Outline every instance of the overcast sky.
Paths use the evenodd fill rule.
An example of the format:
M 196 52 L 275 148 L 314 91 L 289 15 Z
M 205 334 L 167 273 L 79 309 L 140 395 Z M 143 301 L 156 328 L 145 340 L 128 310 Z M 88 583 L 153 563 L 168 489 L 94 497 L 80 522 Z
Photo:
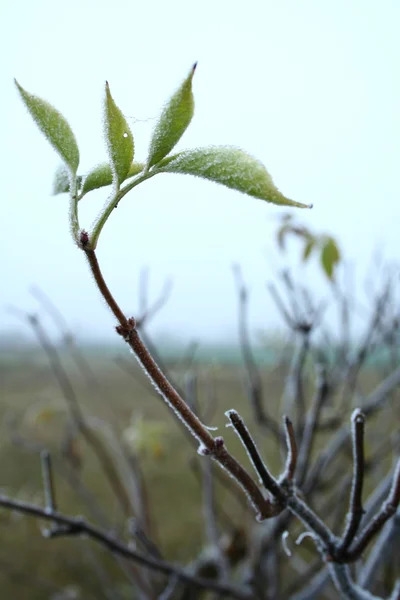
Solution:
M 400 56 L 400 3 L 396 0 L 266 0 L 241 2 L 206 0 L 196 3 L 186 0 L 139 2 L 123 0 L 103 1 L 6 0 L 1 6 L 1 104 L 2 226 L 0 240 L 1 330 L 22 330 L 18 322 L 5 309 L 10 303 L 30 312 L 38 308 L 28 289 L 34 284 L 46 291 L 78 334 L 105 337 L 112 334 L 113 321 L 94 288 L 83 257 L 69 238 L 66 196 L 50 196 L 52 176 L 60 160 L 29 118 L 13 86 L 13 76 L 28 90 L 48 100 L 66 116 L 75 132 L 81 150 L 81 173 L 106 158 L 101 119 L 104 82 L 108 80 L 115 100 L 128 119 L 135 138 L 137 159 L 145 159 L 150 134 L 162 105 L 187 74 L 192 62 L 199 61 L 194 80 L 195 118 L 179 144 L 179 149 L 214 144 L 234 144 L 263 161 L 281 191 L 290 198 L 315 205 L 312 211 L 296 211 L 296 217 L 317 232 L 336 235 L 347 260 L 364 270 L 377 246 L 382 246 L 388 260 L 399 256 Z M 231 262 L 240 262 L 252 291 L 252 328 L 277 328 L 281 321 L 267 294 L 265 284 L 282 264 L 273 239 L 281 209 L 197 178 L 165 174 L 145 183 L 125 198 L 108 222 L 97 251 L 107 280 L 126 313 L 135 313 L 138 305 L 137 283 L 141 267 L 149 266 L 153 299 L 167 276 L 174 276 L 174 289 L 168 304 L 154 321 L 154 330 L 188 338 L 223 339 L 236 334 L 236 307 Z M 80 224 L 89 227 L 106 198 L 102 191 L 85 197 Z M 312 265 L 299 275 L 310 282 L 317 294 L 324 293 L 323 278 Z M 287 261 L 296 266 L 299 247 L 292 243 Z

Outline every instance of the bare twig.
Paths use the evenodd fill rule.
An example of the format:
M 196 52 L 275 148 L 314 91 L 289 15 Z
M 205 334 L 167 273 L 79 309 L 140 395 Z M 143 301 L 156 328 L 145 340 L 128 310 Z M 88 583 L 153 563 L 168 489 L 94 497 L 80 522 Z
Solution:
M 364 435 L 365 415 L 357 408 L 352 416 L 353 465 L 353 472 L 351 496 L 346 528 L 337 552 L 337 559 L 340 560 L 341 555 L 345 554 L 354 539 L 359 527 L 364 511 L 362 505 L 362 495 L 365 463 L 364 456 Z
M 65 399 L 75 426 L 80 431 L 87 442 L 95 453 L 108 480 L 111 487 L 125 514 L 130 514 L 131 510 L 130 500 L 123 485 L 117 476 L 113 462 L 100 440 L 87 425 L 85 418 L 80 408 L 74 388 L 64 367 L 57 349 L 51 341 L 37 316 L 33 315 L 24 315 L 30 324 L 47 356 L 49 363 L 58 384 Z
M 241 271 L 239 265 L 233 265 L 233 272 L 236 284 L 239 301 L 239 333 L 240 345 L 247 376 L 247 386 L 248 394 L 256 423 L 267 428 L 275 437 L 280 442 L 280 432 L 279 427 L 275 420 L 269 415 L 263 401 L 263 388 L 261 376 L 252 350 L 248 328 L 248 291 L 244 283 Z
M 330 390 L 327 379 L 326 371 L 324 367 L 320 366 L 318 370 L 317 377 L 316 389 L 309 413 L 306 419 L 300 446 L 299 453 L 297 476 L 297 481 L 298 485 L 302 485 L 308 470 L 309 463 L 312 453 L 318 427 L 321 410 L 327 399 Z
M 371 551 L 362 569 L 358 579 L 359 586 L 365 587 L 369 585 L 376 573 L 380 565 L 385 563 L 390 553 L 396 550 L 395 542 L 399 539 L 400 531 L 400 512 L 398 508 L 397 513 L 391 521 L 385 525 Z
M 287 457 L 284 471 L 279 479 L 280 483 L 292 483 L 294 479 L 297 468 L 298 456 L 297 446 L 295 438 L 295 434 L 293 425 L 289 418 L 286 415 L 284 418 L 284 424 L 286 441 L 287 449 Z
M 270 502 L 264 498 L 255 482 L 240 464 L 227 450 L 221 437 L 215 439 L 191 410 L 168 380 L 157 364 L 141 339 L 136 327 L 136 323 L 133 318 L 127 319 L 116 302 L 104 280 L 94 250 L 84 248 L 93 275 L 98 287 L 109 307 L 119 322 L 117 331 L 130 346 L 139 363 L 156 387 L 160 394 L 173 409 L 178 417 L 184 422 L 194 436 L 200 443 L 200 451 L 209 455 L 228 471 L 245 491 L 248 497 L 261 519 L 268 518 L 274 514 L 274 510 Z
M 143 566 L 169 575 L 173 574 L 180 580 L 189 583 L 194 586 L 215 591 L 222 595 L 245 600 L 250 600 L 251 593 L 237 587 L 218 583 L 214 581 L 192 576 L 183 569 L 178 568 L 167 562 L 138 552 L 124 544 L 108 533 L 89 523 L 82 517 L 70 517 L 55 511 L 51 515 L 43 508 L 37 505 L 0 495 L 0 506 L 27 515 L 53 522 L 59 525 L 60 535 L 86 535 L 118 555 L 134 561 Z
M 282 505 L 274 505 L 275 515 L 280 513 L 283 509 L 285 505 L 285 497 L 278 483 L 269 472 L 259 453 L 254 441 L 239 414 L 234 410 L 230 410 L 225 413 L 229 419 L 234 429 L 247 452 L 251 462 L 263 485 Z
M 378 513 L 364 528 L 356 539 L 354 544 L 344 555 L 341 559 L 347 562 L 352 562 L 358 559 L 367 547 L 372 539 L 377 535 L 384 525 L 396 512 L 400 502 L 400 460 L 399 460 L 394 472 L 392 486 L 387 499 Z

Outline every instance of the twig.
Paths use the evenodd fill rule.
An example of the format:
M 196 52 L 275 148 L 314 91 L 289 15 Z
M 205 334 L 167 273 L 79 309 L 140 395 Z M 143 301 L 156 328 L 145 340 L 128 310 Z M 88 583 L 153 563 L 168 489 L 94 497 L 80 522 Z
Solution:
M 349 511 L 346 518 L 347 522 L 346 528 L 337 552 L 336 558 L 340 561 L 340 557 L 344 555 L 354 539 L 359 527 L 364 511 L 362 505 L 362 495 L 364 476 L 365 463 L 364 456 L 364 435 L 365 415 L 358 409 L 353 412 L 352 419 L 353 460 L 353 475 Z
M 299 453 L 297 476 L 297 483 L 301 486 L 306 476 L 316 437 L 316 431 L 318 426 L 321 410 L 327 399 L 330 390 L 328 384 L 326 372 L 324 367 L 320 366 L 317 373 L 316 391 L 312 402 L 311 407 L 306 419 L 300 446 Z
M 303 488 L 304 493 L 307 495 L 319 479 L 321 472 L 326 470 L 331 461 L 335 458 L 337 454 L 346 444 L 349 440 L 351 433 L 351 429 L 346 423 L 335 435 L 321 454 L 309 473 Z M 366 418 L 373 414 L 382 407 L 383 403 L 387 400 L 389 394 L 400 385 L 400 366 L 382 382 L 377 387 L 367 398 L 363 403 L 362 410 Z
M 260 481 L 264 486 L 281 504 L 281 506 L 275 504 L 275 515 L 279 514 L 283 509 L 285 505 L 285 496 L 277 482 L 269 472 L 264 462 L 261 457 L 253 439 L 239 414 L 234 410 L 230 410 L 225 413 L 246 450 L 253 466 L 260 479 Z
M 380 565 L 385 563 L 389 553 L 396 552 L 396 542 L 399 538 L 400 532 L 400 512 L 398 509 L 397 513 L 390 522 L 386 524 L 373 547 L 363 567 L 358 579 L 359 586 L 365 587 L 368 586 L 374 576 L 375 576 Z
M 70 517 L 55 511 L 51 515 L 43 508 L 36 505 L 0 495 L 0 506 L 27 515 L 57 523 L 64 535 L 86 535 L 118 555 L 136 562 L 147 568 L 170 575 L 174 575 L 180 580 L 200 588 L 213 590 L 224 596 L 229 596 L 242 600 L 251 600 L 251 593 L 234 586 L 214 582 L 214 581 L 192 576 L 182 569 L 162 560 L 139 553 L 99 528 L 89 523 L 82 517 Z
M 240 345 L 247 376 L 247 390 L 256 423 L 267 428 L 275 437 L 278 442 L 280 441 L 280 432 L 279 427 L 275 420 L 268 414 L 263 402 L 263 388 L 262 381 L 252 349 L 248 328 L 248 291 L 244 283 L 241 271 L 239 265 L 233 265 L 233 273 L 236 284 L 239 302 L 239 335 Z
M 139 291 L 139 302 L 141 315 L 137 320 L 137 326 L 139 329 L 142 327 L 161 310 L 168 300 L 172 290 L 172 280 L 168 278 L 165 282 L 159 296 L 152 305 L 149 306 L 148 297 L 148 284 L 149 274 L 148 269 L 142 269 L 140 274 Z
M 293 425 L 289 418 L 286 415 L 284 418 L 284 424 L 286 441 L 287 451 L 287 457 L 285 466 L 284 471 L 279 480 L 280 483 L 292 483 L 294 479 L 295 473 L 297 469 L 298 455 L 297 446 L 295 438 L 295 434 Z
M 95 453 L 108 480 L 111 487 L 123 510 L 126 514 L 130 514 L 131 510 L 130 500 L 123 485 L 116 474 L 113 462 L 100 441 L 87 425 L 83 414 L 80 408 L 73 386 L 67 373 L 63 366 L 60 356 L 56 348 L 52 343 L 36 315 L 25 315 L 47 356 L 51 368 L 58 384 L 65 399 L 75 426 L 80 431 L 87 442 Z
M 41 455 L 42 473 L 42 477 L 44 485 L 44 491 L 45 503 L 46 509 L 50 514 L 56 510 L 55 492 L 54 485 L 52 469 L 51 458 L 50 453 L 46 450 L 42 450 Z
M 179 419 L 183 421 L 196 439 L 200 442 L 200 451 L 209 455 L 228 471 L 245 491 L 249 499 L 256 510 L 260 519 L 268 518 L 274 514 L 274 508 L 269 501 L 264 498 L 255 482 L 240 464 L 227 450 L 221 437 L 215 439 L 191 410 L 168 380 L 157 364 L 141 339 L 137 330 L 135 320 L 126 318 L 117 304 L 103 278 L 94 250 L 84 248 L 94 278 L 99 289 L 111 310 L 118 320 L 119 324 L 117 331 L 131 347 L 138 361 L 165 401 L 172 407 Z
M 387 499 L 378 513 L 365 528 L 364 528 L 356 539 L 354 544 L 344 555 L 341 559 L 347 562 L 352 562 L 358 559 L 364 551 L 370 542 L 377 534 L 388 520 L 390 518 L 395 514 L 400 502 L 400 461 L 399 459 L 393 476 L 393 483 Z

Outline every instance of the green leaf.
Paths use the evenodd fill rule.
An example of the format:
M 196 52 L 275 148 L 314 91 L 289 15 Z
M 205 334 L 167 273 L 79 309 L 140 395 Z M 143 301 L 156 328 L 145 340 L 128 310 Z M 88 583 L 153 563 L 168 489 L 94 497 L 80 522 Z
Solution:
M 274 184 L 271 177 L 261 162 L 239 149 L 231 147 L 209 147 L 185 151 L 164 160 L 158 167 L 160 171 L 193 175 L 213 181 L 255 197 L 276 204 L 305 208 L 310 206 L 287 199 L 277 188 Z
M 112 184 L 112 173 L 110 165 L 107 163 L 103 163 L 93 168 L 85 177 L 82 190 L 82 196 L 91 191 Z M 142 163 L 132 163 L 132 164 L 125 179 L 132 177 L 140 173 L 144 169 L 145 165 Z
M 75 176 L 79 163 L 79 151 L 74 134 L 70 126 L 64 117 L 51 105 L 40 98 L 29 93 L 21 87 L 15 79 L 16 85 L 24 103 L 35 122 L 51 144 Z
M 339 263 L 340 259 L 340 253 L 336 243 L 334 239 L 329 236 L 324 243 L 321 254 L 321 261 L 323 269 L 329 279 L 333 281 L 335 267 Z
M 134 152 L 134 144 L 133 137 L 125 118 L 120 110 L 115 103 L 111 95 L 108 83 L 106 81 L 106 89 L 104 119 L 105 131 L 111 170 L 113 175 L 119 186 L 126 177 L 133 160 Z
M 302 255 L 303 262 L 306 262 L 310 256 L 312 251 L 316 245 L 316 241 L 315 237 L 310 237 L 306 243 L 303 250 L 303 257 Z
M 197 62 L 192 68 L 188 76 L 163 109 L 162 113 L 153 133 L 150 145 L 147 166 L 148 168 L 160 162 L 174 147 L 180 139 L 190 123 L 194 112 L 194 100 L 192 90 L 192 81 L 195 71 Z

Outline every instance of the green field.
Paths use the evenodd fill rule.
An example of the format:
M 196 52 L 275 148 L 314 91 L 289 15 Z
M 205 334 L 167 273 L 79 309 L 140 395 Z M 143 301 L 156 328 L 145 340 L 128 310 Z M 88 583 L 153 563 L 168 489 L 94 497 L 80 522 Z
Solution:
M 122 349 L 121 354 L 113 350 L 86 354 L 87 366 L 77 365 L 68 353 L 64 353 L 63 361 L 81 407 L 117 470 L 123 469 L 122 479 L 126 482 L 131 476 L 127 461 L 121 459 L 121 440 L 127 439 L 129 427 L 136 424 L 134 449 L 140 460 L 147 496 L 151 536 L 167 559 L 187 564 L 198 555 L 206 541 L 202 507 L 202 492 L 196 449 L 161 399 L 157 397 L 131 355 Z M 82 514 L 94 521 L 98 512 L 127 540 L 127 519 L 92 450 L 80 435 L 68 444 L 68 406 L 43 351 L 37 348 L 26 348 L 22 353 L 2 353 L 0 365 L 1 385 L 1 493 L 32 502 L 43 502 L 39 449 L 43 446 L 51 450 L 55 459 L 56 490 L 59 510 L 68 514 Z M 1 597 L 31 600 L 59 597 L 54 594 L 64 586 L 71 586 L 71 597 L 90 599 L 107 598 L 106 587 L 118 589 L 123 597 L 130 598 L 126 576 L 115 559 L 91 542 L 69 538 L 48 540 L 41 536 L 40 528 L 45 526 L 35 520 L 2 510 L 0 514 L 1 539 L 0 550 L 0 581 Z M 229 449 L 247 466 L 249 461 L 232 430 L 226 428 L 225 410 L 235 408 L 242 414 L 251 430 L 257 431 L 243 386 L 243 370 L 240 366 L 218 362 L 214 357 L 194 364 L 189 371 L 197 377 L 199 414 L 206 414 L 207 425 L 217 426 Z M 218 484 L 218 510 L 233 526 L 252 525 L 253 513 L 228 490 Z M 262 372 L 266 400 L 272 414 L 278 417 L 284 382 L 283 371 L 264 366 Z M 257 437 L 272 472 L 277 473 L 282 466 L 282 458 L 272 439 Z M 188 376 L 186 367 L 168 358 L 170 373 L 179 386 L 184 387 Z M 123 356 L 124 368 L 114 359 Z M 371 388 L 373 375 L 367 384 Z

